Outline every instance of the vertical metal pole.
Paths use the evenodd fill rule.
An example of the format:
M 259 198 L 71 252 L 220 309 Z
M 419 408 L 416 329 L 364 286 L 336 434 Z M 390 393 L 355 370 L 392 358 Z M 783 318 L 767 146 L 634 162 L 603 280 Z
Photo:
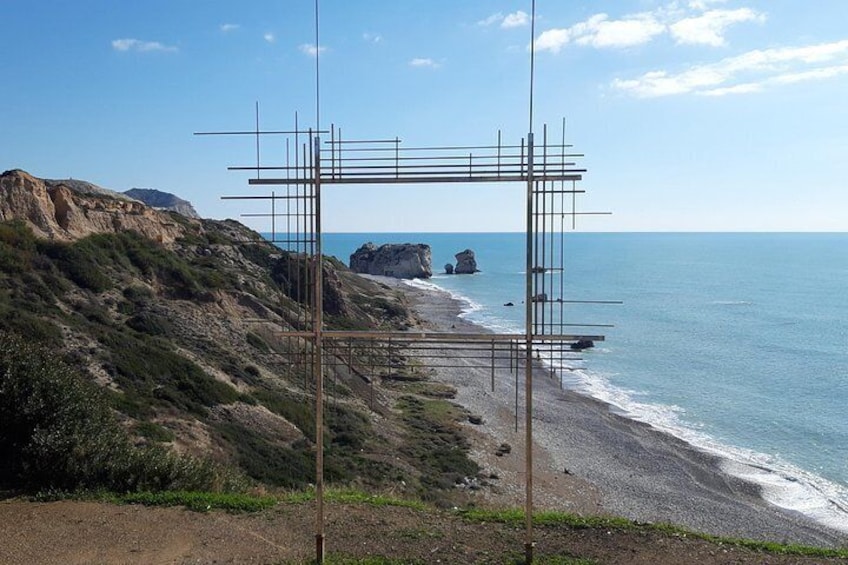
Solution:
M 255 141 L 256 163 L 256 178 L 259 179 L 260 177 L 260 128 L 259 124 L 260 120 L 259 115 L 259 103 L 257 100 L 255 103 Z
M 527 143 L 527 182 L 526 223 L 527 227 L 526 240 L 526 257 L 525 328 L 526 332 L 525 341 L 525 523 L 525 557 L 527 565 L 532 564 L 533 554 L 533 471 L 532 398 L 534 315 L 535 304 L 533 300 L 534 286 L 533 262 L 534 256 L 534 189 L 533 166 L 534 148 L 533 133 L 529 131 Z
M 492 339 L 491 346 L 491 391 L 494 392 L 495 388 L 495 343 Z
M 323 563 L 324 555 L 324 506 L 323 439 L 324 418 L 323 409 L 323 274 L 323 263 L 321 239 L 321 199 L 320 166 L 320 136 L 316 133 L 314 140 L 314 168 L 313 175 L 314 189 L 315 253 L 313 260 L 315 271 L 313 278 L 313 325 L 315 353 L 314 374 L 316 381 L 316 433 L 316 563 Z
M 533 332 L 534 304 L 532 300 L 534 277 L 532 270 L 533 264 L 533 239 L 532 235 L 534 214 L 533 203 L 534 184 L 533 171 L 534 146 L 533 133 L 533 111 L 535 60 L 535 0 L 531 1 L 530 81 L 529 88 L 529 117 L 526 221 L 527 225 L 526 248 L 526 301 L 525 321 L 526 337 L 525 395 L 525 444 L 526 478 L 525 523 L 525 564 L 531 565 L 533 560 L 533 511 L 532 408 Z

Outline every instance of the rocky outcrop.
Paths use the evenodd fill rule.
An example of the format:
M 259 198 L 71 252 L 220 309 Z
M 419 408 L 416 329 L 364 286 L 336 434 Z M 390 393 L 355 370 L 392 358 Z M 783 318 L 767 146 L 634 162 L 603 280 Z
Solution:
M 454 274 L 471 274 L 479 272 L 476 261 L 474 251 L 467 249 L 456 254 L 455 257 L 457 261 L 456 267 L 454 269 Z
M 453 264 L 449 263 L 446 263 L 444 267 L 446 275 L 447 274 L 454 274 L 454 268 Z
M 431 250 L 428 244 L 385 244 L 378 247 L 369 242 L 362 246 L 350 256 L 350 267 L 354 272 L 367 274 L 387 276 L 406 279 L 417 278 L 427 278 L 432 277 Z
M 10 170 L 0 175 L 0 220 L 21 219 L 32 229 L 36 236 L 61 240 L 72 240 L 96 233 L 114 233 L 126 230 L 133 230 L 153 240 L 168 243 L 183 235 L 185 227 L 174 221 L 170 215 L 155 210 L 140 202 L 87 183 L 79 191 L 73 187 L 81 181 L 74 181 L 69 184 L 62 181 L 47 181 L 34 177 L 23 170 Z M 100 190 L 89 190 L 85 187 L 94 187 Z
M 144 188 L 133 188 L 122 193 L 129 197 L 140 201 L 156 209 L 176 212 L 186 217 L 196 219 L 200 217 L 189 201 L 180 198 L 173 194 L 154 189 Z

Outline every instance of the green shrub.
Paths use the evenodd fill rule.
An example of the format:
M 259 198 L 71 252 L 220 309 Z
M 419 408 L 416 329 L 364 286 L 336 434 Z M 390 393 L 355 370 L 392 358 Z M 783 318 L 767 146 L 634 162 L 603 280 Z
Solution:
M 259 351 L 263 353 L 268 353 L 272 350 L 270 348 L 263 338 L 257 334 L 253 332 L 248 332 L 246 335 L 247 342 L 253 347 Z
M 102 292 L 111 288 L 112 282 L 99 265 L 108 263 L 106 257 L 94 246 L 86 238 L 71 244 L 56 242 L 48 242 L 43 244 L 44 252 L 68 278 L 79 286 L 97 293 Z
M 125 492 L 143 490 L 217 490 L 235 488 L 241 481 L 238 476 L 209 462 L 174 454 L 159 446 L 139 448 L 132 445 L 127 434 L 115 419 L 101 391 L 69 365 L 49 351 L 3 331 L 0 335 L 0 485 L 31 490 L 85 490 L 106 489 Z
M 129 333 L 116 331 L 102 336 L 100 341 L 108 348 L 111 361 L 109 370 L 127 396 L 130 405 L 134 404 L 143 412 L 145 404 L 168 404 L 202 416 L 206 414 L 206 408 L 219 404 L 229 404 L 238 400 L 238 393 L 235 388 L 210 376 L 196 364 L 173 351 L 170 343 L 158 338 L 142 339 Z

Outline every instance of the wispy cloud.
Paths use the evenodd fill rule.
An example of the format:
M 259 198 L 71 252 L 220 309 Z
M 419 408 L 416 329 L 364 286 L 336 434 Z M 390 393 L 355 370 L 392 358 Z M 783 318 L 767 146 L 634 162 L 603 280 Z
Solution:
M 788 47 L 749 51 L 740 55 L 723 59 L 715 63 L 695 66 L 677 73 L 670 73 L 662 70 L 648 72 L 635 79 L 617 79 L 612 82 L 612 88 L 634 96 L 646 98 L 685 94 L 695 94 L 709 96 L 721 96 L 757 92 L 772 86 L 827 79 L 848 74 L 848 40 L 797 47 Z
M 378 43 L 382 42 L 382 36 L 378 34 L 366 32 L 362 36 L 364 41 L 371 43 Z
M 276 41 L 276 37 L 274 33 L 268 32 L 267 32 L 263 35 L 263 38 L 266 42 L 270 43 L 274 43 Z
M 240 28 L 239 24 L 228 23 L 224 23 L 219 26 L 220 31 L 224 33 L 228 33 L 236 30 Z
M 711 10 L 697 16 L 685 18 L 670 25 L 670 33 L 679 44 L 701 44 L 719 47 L 727 44 L 724 35 L 727 28 L 735 24 L 746 22 L 756 22 L 761 23 L 765 21 L 765 15 L 748 8 L 742 8 L 733 10 Z
M 438 68 L 442 66 L 431 58 L 414 58 L 409 61 L 409 65 L 413 67 L 428 68 Z
M 529 15 L 524 11 L 518 10 L 518 11 L 505 15 L 501 12 L 495 13 L 477 22 L 477 26 L 488 27 L 496 24 L 500 27 L 506 29 L 521 27 L 528 25 L 530 21 Z
M 129 38 L 112 40 L 111 44 L 113 49 L 117 51 L 156 52 L 178 52 L 177 47 L 165 45 L 159 42 L 151 41 L 146 41 Z
M 484 27 L 490 26 L 503 21 L 504 17 L 503 13 L 498 12 L 491 15 L 484 19 L 478 21 L 476 25 Z
M 519 10 L 504 17 L 500 25 L 503 28 L 509 28 L 522 27 L 528 25 L 530 21 L 529 15 L 525 12 Z
M 653 10 L 614 18 L 605 13 L 599 13 L 568 27 L 554 28 L 542 32 L 535 40 L 536 50 L 557 53 L 570 44 L 603 49 L 627 48 L 646 44 L 660 37 L 669 35 L 679 44 L 707 45 L 716 47 L 726 45 L 726 33 L 731 26 L 748 22 L 765 22 L 765 15 L 750 8 L 726 9 L 709 9 L 712 5 L 726 0 L 694 0 L 685 5 L 676 1 L 660 6 Z
M 309 56 L 316 57 L 319 53 L 323 53 L 328 49 L 324 46 L 317 46 L 313 44 L 301 44 L 298 49 L 303 53 Z

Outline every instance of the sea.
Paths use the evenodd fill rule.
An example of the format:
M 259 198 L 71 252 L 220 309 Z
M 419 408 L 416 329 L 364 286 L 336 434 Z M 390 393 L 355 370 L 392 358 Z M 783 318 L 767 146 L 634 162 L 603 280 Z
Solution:
M 565 235 L 564 299 L 582 301 L 617 301 L 621 304 L 568 304 L 565 321 L 576 324 L 572 333 L 604 334 L 606 339 L 582 354 L 582 362 L 564 375 L 564 387 L 605 401 L 618 413 L 649 424 L 723 458 L 723 470 L 759 483 L 768 502 L 802 513 L 829 526 L 848 532 L 848 233 L 570 233 Z M 446 290 L 465 304 L 463 317 L 497 332 L 524 331 L 525 241 L 524 233 L 329 233 L 322 238 L 323 251 L 349 264 L 349 255 L 364 243 L 424 243 L 431 246 L 434 277 L 410 284 Z M 474 250 L 480 272 L 473 275 L 444 275 L 444 264 L 455 262 L 454 255 L 465 248 Z

